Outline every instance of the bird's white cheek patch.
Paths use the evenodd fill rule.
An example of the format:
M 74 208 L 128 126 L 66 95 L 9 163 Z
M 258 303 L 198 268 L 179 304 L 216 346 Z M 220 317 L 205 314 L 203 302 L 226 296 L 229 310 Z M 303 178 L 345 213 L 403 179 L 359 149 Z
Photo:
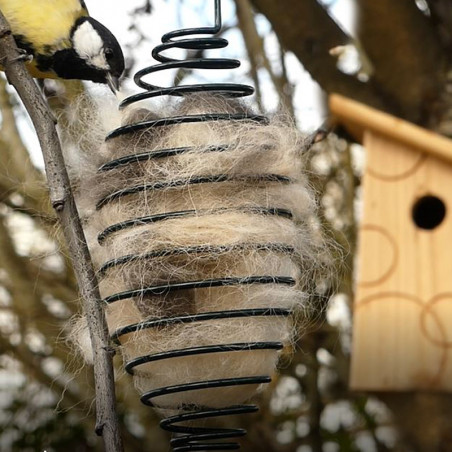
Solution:
M 75 30 L 73 37 L 73 46 L 78 55 L 82 58 L 86 60 L 88 64 L 97 68 L 108 70 L 109 66 L 103 52 L 103 43 L 101 38 L 97 32 L 89 22 L 85 22 Z

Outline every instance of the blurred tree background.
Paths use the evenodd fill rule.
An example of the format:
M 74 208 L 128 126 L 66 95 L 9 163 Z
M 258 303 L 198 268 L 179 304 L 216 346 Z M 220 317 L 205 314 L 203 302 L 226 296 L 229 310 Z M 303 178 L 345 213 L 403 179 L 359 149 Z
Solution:
M 102 451 L 101 441 L 95 437 L 92 371 L 70 347 L 65 338 L 67 321 L 81 309 L 76 286 L 55 219 L 47 199 L 44 174 L 29 160 L 33 145 L 23 132 L 26 115 L 2 75 L 0 83 L 0 447 L 3 451 Z M 241 442 L 244 451 L 294 452 L 375 451 L 452 451 L 452 399 L 446 394 L 411 393 L 395 394 L 361 394 L 348 391 L 355 251 L 363 151 L 340 134 L 331 134 L 313 149 L 308 170 L 318 191 L 324 230 L 342 248 L 340 267 L 317 301 L 319 308 L 308 329 L 301 331 L 292 358 L 284 361 L 270 388 L 258 398 L 259 414 L 223 421 L 245 427 L 249 433 Z M 289 61 L 298 60 L 322 89 L 324 101 L 329 92 L 339 93 L 452 137 L 452 3 L 448 0 L 351 0 L 356 16 L 355 32 L 349 35 L 330 12 L 339 0 L 222 0 L 234 9 L 233 20 L 226 23 L 224 34 L 239 33 L 244 49 L 228 49 L 246 61 L 246 75 L 256 87 L 255 107 L 262 109 L 269 91 L 295 118 L 301 92 L 294 84 Z M 168 451 L 168 439 L 152 410 L 141 405 L 129 377 L 123 374 L 116 357 L 118 403 L 127 451 Z M 155 2 L 145 0 L 128 18 L 129 32 L 136 37 L 136 44 L 147 38 L 140 27 L 145 27 L 147 15 L 155 13 Z M 64 109 L 70 94 L 83 88 L 78 83 L 54 84 L 45 86 L 52 107 Z M 132 46 L 124 48 L 129 60 L 129 75 L 135 71 L 135 57 Z M 179 72 L 174 79 L 178 83 L 191 74 Z M 64 115 L 60 125 L 64 133 Z M 262 22 L 268 31 L 262 33 Z

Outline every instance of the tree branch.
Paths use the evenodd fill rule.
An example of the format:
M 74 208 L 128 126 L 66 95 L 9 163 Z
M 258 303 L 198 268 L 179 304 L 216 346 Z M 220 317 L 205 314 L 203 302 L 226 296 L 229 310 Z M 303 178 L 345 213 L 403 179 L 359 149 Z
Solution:
M 365 49 L 374 69 L 372 77 L 386 103 L 392 104 L 392 109 L 396 114 L 416 123 L 425 123 L 432 103 L 437 97 L 442 86 L 445 75 L 445 65 L 443 49 L 430 19 L 417 8 L 414 0 L 399 0 L 395 2 L 391 0 L 356 0 L 358 11 L 358 36 Z
M 302 63 L 305 68 L 326 92 L 336 92 L 355 99 L 379 109 L 389 110 L 389 106 L 384 103 L 373 84 L 360 82 L 356 77 L 345 74 L 337 68 L 337 59 L 328 53 L 332 48 L 350 43 L 352 39 L 338 26 L 323 7 L 315 0 L 287 0 L 283 1 L 265 0 L 251 0 L 257 10 L 264 14 L 270 22 L 284 47 L 295 54 Z
M 261 107 L 261 94 L 260 85 L 258 77 L 258 70 L 264 68 L 269 75 L 283 105 L 294 119 L 295 116 L 292 101 L 292 89 L 285 73 L 284 52 L 281 48 L 281 75 L 277 75 L 273 70 L 264 48 L 264 41 L 258 32 L 254 19 L 254 15 L 251 7 L 250 0 L 235 0 L 236 11 L 240 30 L 242 34 L 250 63 L 252 76 L 255 84 L 257 101 Z
M 38 136 L 43 154 L 50 192 L 50 200 L 62 225 L 73 264 L 89 325 L 94 357 L 94 370 L 97 414 L 96 425 L 96 433 L 102 435 L 106 451 L 111 452 L 121 452 L 123 448 L 116 411 L 112 359 L 107 328 L 98 288 L 90 257 L 74 200 L 70 190 L 70 186 L 53 118 L 39 90 L 20 59 L 20 55 L 11 33 L 11 28 L 4 17 L 0 12 L 0 60 L 5 70 L 9 82 L 14 86 L 30 115 Z
M 431 19 L 433 25 L 437 31 L 445 52 L 450 56 L 452 51 L 452 3 L 448 0 L 426 0 L 430 11 Z

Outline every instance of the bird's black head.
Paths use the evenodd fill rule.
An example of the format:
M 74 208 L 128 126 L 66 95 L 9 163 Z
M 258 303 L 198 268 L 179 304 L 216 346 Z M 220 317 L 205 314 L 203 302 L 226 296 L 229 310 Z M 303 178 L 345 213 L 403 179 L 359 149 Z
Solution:
M 119 80 L 124 70 L 125 65 L 124 58 L 121 48 L 118 42 L 111 32 L 103 25 L 91 17 L 80 17 L 74 25 L 71 32 L 71 37 L 72 47 L 63 51 L 57 52 L 60 54 L 55 56 L 53 67 L 58 76 L 68 79 L 76 79 L 89 80 L 99 83 L 107 83 L 113 91 L 119 89 Z

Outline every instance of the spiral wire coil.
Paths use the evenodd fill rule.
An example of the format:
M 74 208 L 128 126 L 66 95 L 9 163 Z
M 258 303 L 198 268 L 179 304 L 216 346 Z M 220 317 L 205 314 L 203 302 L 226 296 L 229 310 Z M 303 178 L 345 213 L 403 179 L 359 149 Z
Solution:
M 144 82 L 143 77 L 159 71 L 171 69 L 233 69 L 241 66 L 238 60 L 219 58 L 200 58 L 181 60 L 171 59 L 161 53 L 173 48 L 197 51 L 225 48 L 229 41 L 213 36 L 221 31 L 221 0 L 214 0 L 215 26 L 176 30 L 162 36 L 162 44 L 155 47 L 151 55 L 160 63 L 141 70 L 134 75 L 134 82 L 145 91 L 127 98 L 120 105 L 121 109 L 142 100 L 162 96 L 183 96 L 194 93 L 207 93 L 220 94 L 227 97 L 242 97 L 252 95 L 254 90 L 251 86 L 233 83 L 214 83 L 160 87 Z M 183 413 L 163 419 L 160 424 L 162 428 L 175 434 L 170 444 L 175 452 L 209 450 L 232 450 L 241 447 L 235 442 L 222 442 L 218 440 L 244 436 L 247 431 L 239 428 L 213 428 L 186 426 L 187 422 L 222 416 L 252 413 L 259 409 L 254 405 L 238 405 L 221 408 L 197 407 L 182 407 Z M 244 278 L 229 277 L 195 281 L 172 282 L 162 285 L 138 288 L 109 296 L 102 301 L 109 303 L 144 295 L 161 295 L 181 290 L 259 284 L 296 285 L 293 277 L 279 276 L 255 275 Z M 117 344 L 121 336 L 144 329 L 149 329 L 176 324 L 222 319 L 254 317 L 288 317 L 291 310 L 281 308 L 265 309 L 256 308 L 202 313 L 150 319 L 120 328 L 113 333 L 112 338 Z M 135 368 L 146 363 L 186 356 L 230 352 L 240 352 L 252 350 L 280 350 L 284 345 L 280 342 L 247 342 L 186 348 L 142 356 L 125 363 L 125 370 L 132 375 Z M 248 114 L 212 113 L 204 114 L 176 116 L 139 122 L 117 128 L 108 135 L 106 140 L 144 130 L 148 130 L 176 124 L 215 121 L 253 121 L 266 124 L 266 116 Z M 266 375 L 249 377 L 231 378 L 195 382 L 158 388 L 140 395 L 142 403 L 149 406 L 159 406 L 155 401 L 160 396 L 202 389 L 270 383 L 271 378 Z M 100 200 L 97 204 L 97 209 L 121 197 L 147 190 L 160 190 L 168 186 L 175 187 L 186 184 L 220 183 L 225 180 L 231 180 L 230 176 L 221 174 L 213 176 L 198 176 L 182 180 L 175 180 L 170 183 L 134 186 L 119 190 Z M 175 248 L 146 254 L 124 256 L 107 262 L 98 270 L 101 277 L 109 268 L 140 259 L 151 259 L 172 254 L 217 252 L 228 251 L 233 247 L 224 245 L 217 247 L 206 246 Z M 111 225 L 98 235 L 98 241 L 101 245 L 110 234 L 140 225 L 181 217 L 196 215 L 200 211 L 187 210 L 140 217 Z M 194 149 L 188 146 L 141 153 L 118 158 L 99 167 L 100 172 L 152 159 L 169 158 Z M 272 215 L 292 219 L 292 213 L 287 209 L 262 207 L 238 207 L 234 210 L 243 210 L 250 214 Z M 276 181 L 282 183 L 291 182 L 287 177 L 275 174 L 266 174 L 253 177 L 259 181 Z M 271 244 L 266 243 L 264 247 L 290 254 L 295 251 L 289 246 L 277 243 Z M 214 144 L 206 150 L 214 152 L 228 152 L 228 145 Z M 217 208 L 218 213 L 229 208 Z M 208 37 L 199 37 L 199 35 L 213 35 Z

